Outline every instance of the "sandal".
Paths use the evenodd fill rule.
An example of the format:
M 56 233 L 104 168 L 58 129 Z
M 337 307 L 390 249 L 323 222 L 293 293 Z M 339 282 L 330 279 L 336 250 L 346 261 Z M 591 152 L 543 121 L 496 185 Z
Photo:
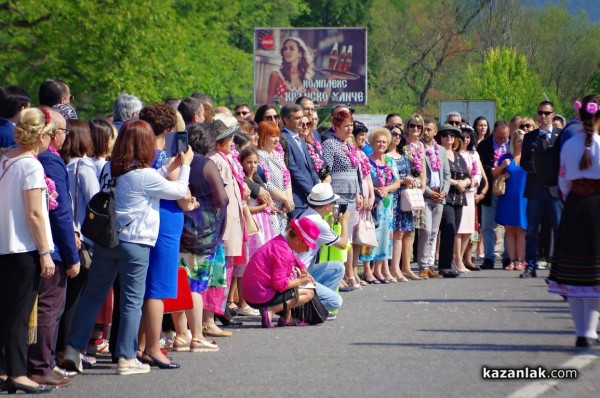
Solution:
M 216 341 L 209 341 L 205 339 L 194 338 L 191 342 L 189 348 L 189 352 L 215 352 L 219 350 L 219 346 L 217 345 Z
M 231 301 L 227 301 L 227 308 L 231 314 L 233 316 L 237 316 L 239 307 L 238 306 L 235 302 Z
M 172 350 L 176 352 L 185 352 L 190 351 L 190 342 L 189 342 L 182 337 L 178 336 L 177 336 L 174 341 L 173 343 Z
M 347 277 L 346 280 L 348 284 L 349 287 L 353 290 L 361 290 L 362 288 L 363 287 L 359 284 L 361 283 L 356 282 L 356 278 L 353 276 L 349 277 Z
M 227 331 L 219 329 L 216 325 L 217 324 L 211 323 L 213 324 L 208 324 L 204 325 L 202 331 L 203 335 L 214 337 L 230 337 L 234 334 L 230 331 Z
M 517 271 L 523 271 L 525 268 L 522 261 L 521 260 L 517 260 L 515 263 L 514 269 Z
M 511 271 L 515 269 L 515 266 L 514 261 L 511 260 L 509 264 L 504 267 L 504 270 Z

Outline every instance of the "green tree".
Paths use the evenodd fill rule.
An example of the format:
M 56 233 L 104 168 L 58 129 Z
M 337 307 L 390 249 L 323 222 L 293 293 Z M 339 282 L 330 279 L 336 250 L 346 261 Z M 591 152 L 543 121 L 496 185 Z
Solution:
M 534 115 L 538 103 L 542 101 L 546 92 L 542 86 L 538 76 L 528 69 L 525 56 L 518 53 L 514 48 L 494 48 L 489 51 L 482 65 L 471 65 L 467 70 L 468 80 L 472 82 L 472 87 L 462 97 L 469 99 L 496 99 L 497 119 L 509 119 L 518 114 Z M 551 100 L 555 99 L 555 95 L 550 95 Z

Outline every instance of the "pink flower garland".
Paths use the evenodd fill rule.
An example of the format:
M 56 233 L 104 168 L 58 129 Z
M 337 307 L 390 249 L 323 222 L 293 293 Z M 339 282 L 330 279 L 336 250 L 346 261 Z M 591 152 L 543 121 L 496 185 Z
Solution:
M 361 149 L 359 152 L 358 150 L 358 158 L 359 156 L 361 174 L 363 178 L 369 175 L 370 173 L 371 166 L 368 158 Z
M 284 163 L 282 170 L 283 174 L 284 189 L 286 189 L 290 186 L 291 182 L 291 178 L 290 173 Z M 276 152 L 280 154 L 283 161 L 284 157 L 283 149 L 280 143 L 277 143 L 276 147 L 275 148 Z
M 474 178 L 478 173 L 478 164 L 477 160 L 473 160 L 472 163 L 471 178 Z
M 270 171 L 268 167 L 264 162 L 260 161 L 259 160 L 259 165 L 262 167 L 265 178 L 265 181 L 263 182 L 267 183 L 270 179 Z
M 420 174 L 422 169 L 423 164 L 422 153 L 419 143 L 418 142 L 415 144 L 409 144 L 412 158 L 413 158 L 413 162 L 412 167 L 414 171 L 418 174 Z
M 322 151 L 321 145 L 316 141 L 312 144 L 307 143 L 307 146 L 309 154 L 313 162 L 314 166 L 314 168 L 317 174 L 323 169 L 324 163 L 320 155 L 321 155 Z
M 390 167 L 386 163 L 384 167 L 380 167 L 372 160 L 370 160 L 370 164 L 371 162 L 375 168 L 377 177 L 378 179 L 378 186 L 376 187 L 384 187 L 390 185 L 392 181 L 393 177 Z
M 357 151 L 355 146 L 347 142 L 343 142 L 336 137 L 339 141 L 341 145 L 342 150 L 346 156 L 348 156 L 353 168 L 357 168 L 359 164 L 359 161 L 357 157 Z
M 494 150 L 494 166 L 498 166 L 498 162 L 501 156 L 505 154 L 507 152 L 501 147 L 500 147 Z
M 48 204 L 48 209 L 53 210 L 57 208 L 58 204 L 57 199 L 59 195 L 56 189 L 56 185 L 54 181 L 50 178 L 44 173 L 44 180 L 47 188 Z M 39 160 L 36 154 L 33 155 L 39 163 Z M 58 154 L 54 148 L 53 149 L 52 153 Z
M 426 151 L 426 155 L 429 157 L 431 165 L 433 171 L 439 171 L 441 167 L 441 159 L 439 155 L 440 151 L 439 145 L 434 141 L 433 144 L 433 149 L 429 147 L 427 147 Z
M 235 149 L 235 145 L 231 150 L 231 155 L 233 160 L 234 165 L 233 166 L 237 168 L 237 173 L 240 175 L 244 176 L 245 174 L 243 167 L 239 161 L 240 157 L 240 156 L 239 152 Z

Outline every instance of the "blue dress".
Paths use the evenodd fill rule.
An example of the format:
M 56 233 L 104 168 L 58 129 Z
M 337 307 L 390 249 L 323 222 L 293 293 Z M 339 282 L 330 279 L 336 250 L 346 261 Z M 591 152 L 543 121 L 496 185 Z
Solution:
M 386 199 L 383 199 L 377 195 L 376 196 L 372 212 L 374 221 L 376 226 L 377 247 L 363 246 L 359 258 L 360 261 L 374 261 L 391 259 L 392 255 L 393 233 L 393 215 L 395 204 L 395 194 L 390 193 Z M 377 169 L 382 170 L 386 167 L 390 168 L 392 175 L 392 183 L 398 179 L 398 175 L 395 161 L 390 157 L 386 155 L 386 166 L 378 166 L 370 159 L 371 171 L 371 178 L 375 188 L 379 187 L 379 178 L 377 174 Z
M 498 161 L 499 165 L 506 159 L 510 159 L 511 163 L 505 170 L 510 176 L 506 181 L 506 185 L 505 194 L 498 197 L 495 219 L 496 223 L 506 226 L 515 226 L 527 230 L 527 221 L 526 214 L 527 200 L 524 196 L 525 186 L 527 173 L 519 166 L 515 162 L 514 158 L 510 153 L 505 153 Z
M 401 210 L 401 205 L 400 192 L 408 187 L 403 184 L 395 195 L 393 231 L 414 232 L 414 218 L 412 210 L 407 212 Z M 402 155 L 400 158 L 394 159 L 396 164 L 399 179 L 404 179 L 411 171 L 411 163 L 406 155 Z
M 146 280 L 146 287 L 145 298 L 161 299 L 177 297 L 177 281 L 179 257 L 179 245 L 184 223 L 183 211 L 177 204 L 176 200 L 166 200 L 162 199 L 160 203 L 159 213 L 160 217 L 159 231 L 157 240 L 155 246 L 151 248 L 150 253 L 149 265 Z M 164 151 L 158 151 L 153 167 L 158 169 L 166 163 L 167 159 Z

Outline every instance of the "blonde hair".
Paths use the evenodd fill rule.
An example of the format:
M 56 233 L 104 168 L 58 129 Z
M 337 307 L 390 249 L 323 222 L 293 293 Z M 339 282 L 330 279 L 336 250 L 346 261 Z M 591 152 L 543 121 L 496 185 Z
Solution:
M 177 120 L 175 126 L 175 131 L 180 132 L 185 131 L 186 129 L 185 122 L 180 112 L 178 111 L 176 111 L 176 118 Z
M 19 119 L 14 129 L 14 137 L 17 144 L 27 149 L 33 149 L 39 141 L 40 136 L 47 134 L 52 134 L 53 131 L 59 127 L 58 122 L 54 119 L 51 118 L 48 124 L 46 124 L 46 114 L 38 108 L 27 108 L 20 112 Z
M 527 133 L 525 131 L 520 129 L 517 129 L 511 134 L 509 148 L 509 152 L 513 155 L 514 155 L 515 147 L 515 142 L 518 137 L 519 136 L 523 136 Z
M 369 138 L 369 143 L 373 148 L 375 142 L 379 137 L 384 136 L 385 136 L 388 143 L 388 146 L 391 142 L 392 137 L 389 130 L 385 128 L 378 128 L 370 133 Z

